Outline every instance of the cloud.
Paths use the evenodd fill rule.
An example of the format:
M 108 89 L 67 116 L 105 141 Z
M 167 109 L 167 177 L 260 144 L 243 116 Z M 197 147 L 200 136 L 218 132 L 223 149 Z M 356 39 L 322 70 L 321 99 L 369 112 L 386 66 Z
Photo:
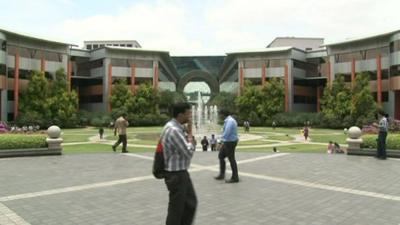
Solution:
M 136 40 L 145 48 L 173 51 L 176 53 L 185 52 L 189 49 L 193 51 L 200 50 L 203 48 L 202 44 L 195 40 L 188 39 L 189 34 L 187 28 L 190 21 L 190 16 L 187 12 L 183 3 L 179 1 L 163 1 L 161 0 L 150 3 L 142 3 L 136 4 L 121 10 L 114 14 L 100 15 L 96 15 L 81 19 L 72 19 L 65 21 L 62 27 L 65 36 L 72 40 L 80 42 L 84 40 L 122 40 L 120 39 Z

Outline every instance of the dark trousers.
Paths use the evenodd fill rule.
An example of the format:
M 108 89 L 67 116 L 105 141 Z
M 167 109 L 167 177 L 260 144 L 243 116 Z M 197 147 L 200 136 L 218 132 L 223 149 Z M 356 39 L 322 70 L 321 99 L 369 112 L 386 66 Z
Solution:
M 220 166 L 220 175 L 223 176 L 225 175 L 226 164 L 225 161 L 225 157 L 228 157 L 231 167 L 232 171 L 232 175 L 231 179 L 239 180 L 238 174 L 238 170 L 236 161 L 235 156 L 235 150 L 237 143 L 237 141 L 234 142 L 224 142 L 222 148 L 219 153 L 218 158 L 219 156 Z
M 386 158 L 386 142 L 387 132 L 379 132 L 378 136 L 377 155 L 378 158 Z
M 126 134 L 124 135 L 119 135 L 119 137 L 117 141 L 113 146 L 114 148 L 118 147 L 121 142 L 122 142 L 123 146 L 122 145 L 122 150 L 123 152 L 126 151 L 127 145 L 127 136 Z
M 216 144 L 211 144 L 211 151 L 216 151 Z
M 207 151 L 208 147 L 208 145 L 204 145 L 206 146 L 202 146 L 203 151 Z
M 168 213 L 166 221 L 166 225 L 191 225 L 193 222 L 197 205 L 197 199 L 193 185 L 188 172 L 186 171 L 170 172 L 165 172 L 165 183 L 169 192 L 169 196 Z

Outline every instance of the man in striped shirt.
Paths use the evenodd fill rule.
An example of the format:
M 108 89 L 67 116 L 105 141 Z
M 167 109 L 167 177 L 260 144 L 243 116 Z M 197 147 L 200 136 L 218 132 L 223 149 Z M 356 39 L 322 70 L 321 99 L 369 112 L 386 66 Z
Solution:
M 173 117 L 164 127 L 161 137 L 163 148 L 165 168 L 165 183 L 169 192 L 169 198 L 168 213 L 166 221 L 166 225 L 189 225 L 193 223 L 195 213 L 197 205 L 197 199 L 193 185 L 188 172 L 191 160 L 195 149 L 192 143 L 191 124 L 192 113 L 191 106 L 187 103 L 178 103 L 173 106 Z M 183 125 L 187 123 L 188 125 L 187 130 Z

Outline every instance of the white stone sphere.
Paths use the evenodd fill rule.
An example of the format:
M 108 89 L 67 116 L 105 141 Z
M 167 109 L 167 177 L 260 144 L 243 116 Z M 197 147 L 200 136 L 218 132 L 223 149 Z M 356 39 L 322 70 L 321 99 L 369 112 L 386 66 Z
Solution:
M 361 134 L 362 133 L 360 128 L 356 126 L 353 126 L 349 128 L 348 133 L 348 137 L 353 139 L 357 139 L 360 138 Z
M 61 129 L 57 126 L 53 125 L 54 126 L 50 126 L 47 130 L 47 133 L 50 138 L 59 138 L 61 133 Z

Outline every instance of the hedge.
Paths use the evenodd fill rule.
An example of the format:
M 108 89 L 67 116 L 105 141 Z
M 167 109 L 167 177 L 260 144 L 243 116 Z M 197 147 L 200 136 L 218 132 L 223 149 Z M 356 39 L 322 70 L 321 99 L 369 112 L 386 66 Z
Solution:
M 46 135 L 34 135 L 14 134 L 4 134 L 0 135 L 0 150 L 5 149 L 17 149 L 36 148 L 43 148 L 47 147 L 46 139 Z
M 386 149 L 399 150 L 400 150 L 400 134 L 388 134 L 386 142 Z M 376 134 L 374 135 L 368 134 L 362 136 L 363 141 L 362 148 L 369 148 L 376 149 L 377 147 L 377 141 L 378 135 Z

